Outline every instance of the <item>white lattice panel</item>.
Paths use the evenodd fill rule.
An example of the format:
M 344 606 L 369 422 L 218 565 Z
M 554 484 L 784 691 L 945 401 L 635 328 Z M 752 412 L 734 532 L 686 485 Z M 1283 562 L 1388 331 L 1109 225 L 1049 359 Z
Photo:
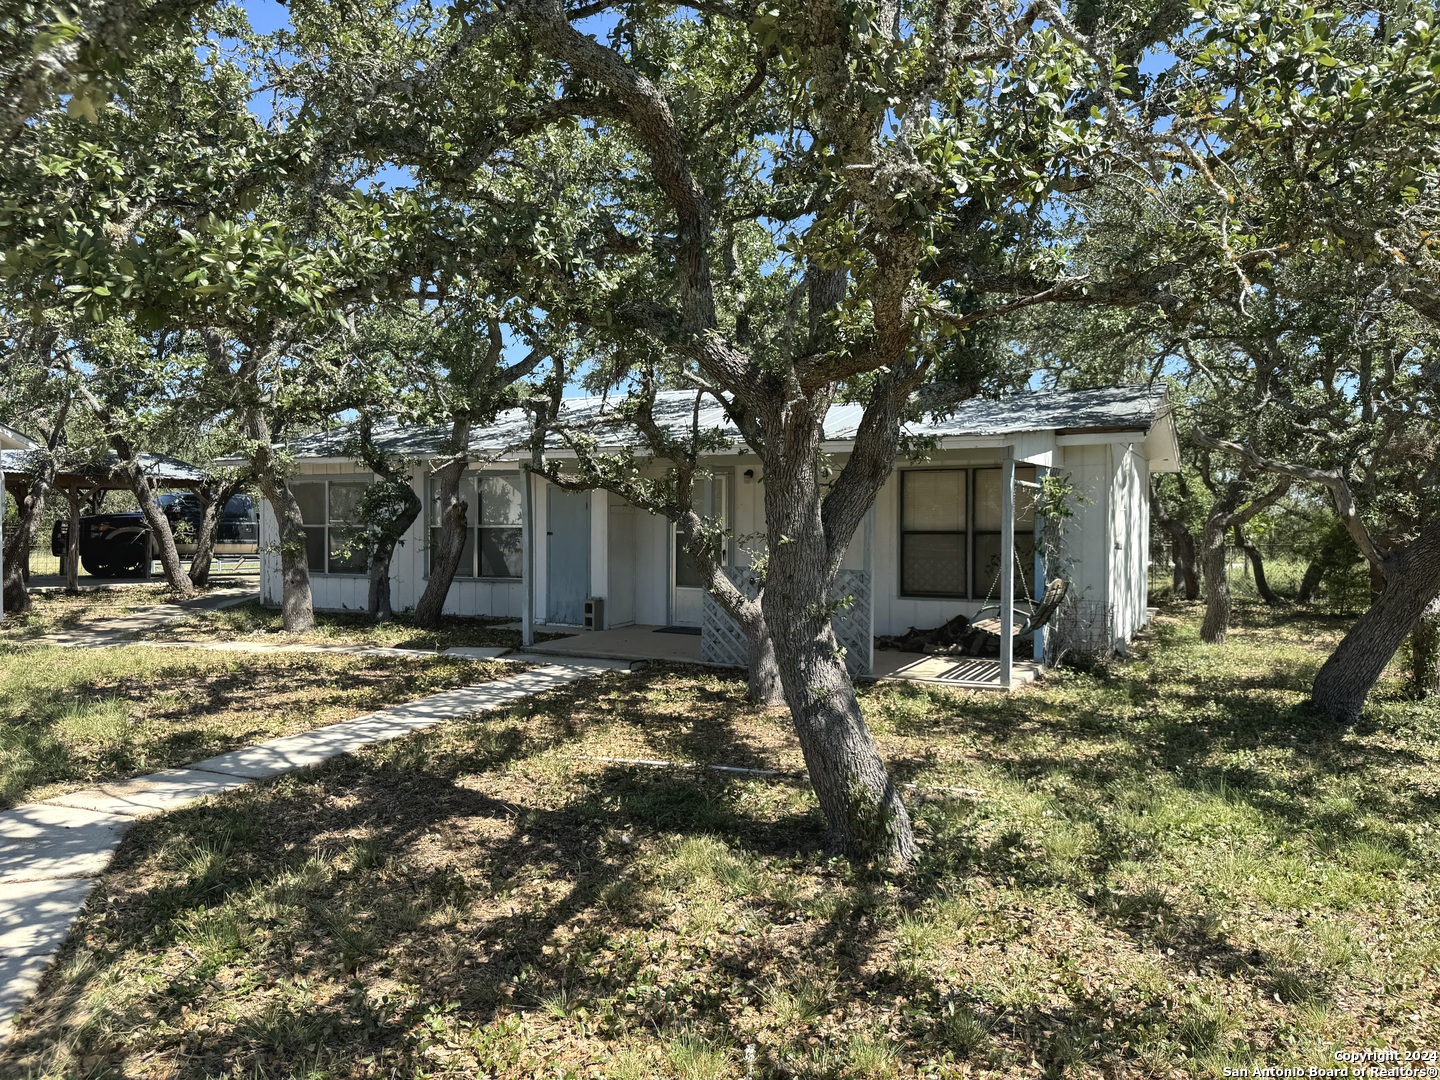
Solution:
M 838 602 L 849 600 L 846 606 L 839 606 L 832 616 L 832 627 L 840 644 L 846 649 L 846 666 L 852 677 L 872 674 L 871 606 L 873 602 L 870 576 L 866 571 L 841 569 L 838 573 L 832 599 Z
M 832 618 L 832 627 L 839 642 L 846 649 L 846 666 L 852 677 L 869 675 L 872 670 L 871 606 L 873 600 L 869 574 L 862 570 L 841 569 L 838 574 L 832 598 L 839 604 Z M 747 650 L 744 634 L 713 597 L 706 593 L 702 604 L 701 661 L 744 668 L 747 664 Z M 748 599 L 758 594 L 758 582 L 748 568 L 727 567 L 724 573 Z
M 700 655 L 703 662 L 743 668 L 747 666 L 747 648 L 744 633 L 707 591 L 702 602 L 701 647 Z M 731 582 L 749 599 L 754 599 L 758 592 L 758 581 L 747 567 L 725 567 L 724 572 Z

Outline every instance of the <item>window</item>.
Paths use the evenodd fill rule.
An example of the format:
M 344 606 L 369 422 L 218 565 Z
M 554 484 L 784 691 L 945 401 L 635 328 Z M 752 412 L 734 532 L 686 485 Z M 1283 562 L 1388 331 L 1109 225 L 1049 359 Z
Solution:
M 521 474 L 480 473 L 463 476 L 458 497 L 467 504 L 467 535 L 457 576 L 519 580 L 523 572 L 521 513 Z M 430 545 L 427 566 L 438 546 L 443 516 L 439 482 L 433 478 L 429 481 L 428 518 Z
M 359 504 L 371 481 L 367 480 L 298 481 L 290 485 L 300 509 L 306 532 L 307 562 L 311 572 L 319 574 L 362 574 L 366 572 L 369 551 L 359 513 Z
M 1000 542 L 1002 469 L 992 468 L 907 470 L 901 474 L 900 592 L 902 596 L 969 599 L 998 597 L 1001 549 Z M 1024 590 L 1034 596 L 1034 490 L 1017 486 L 1015 505 L 1015 545 L 1022 572 L 1016 583 L 1018 596 Z M 1034 466 L 1020 466 L 1015 469 L 1017 480 L 1035 481 Z
M 975 586 L 973 597 L 998 599 L 1001 564 L 1001 507 L 1003 471 L 999 468 L 974 469 L 974 520 L 973 559 Z M 1017 485 L 1015 495 L 1015 549 L 1019 564 L 1015 590 L 1017 596 L 1034 595 L 1034 566 L 1035 490 Z M 1016 466 L 1015 480 L 1034 482 L 1036 473 L 1034 466 Z
M 907 596 L 961 597 L 967 596 L 967 568 L 966 561 L 968 469 L 905 471 L 902 479 L 901 593 Z

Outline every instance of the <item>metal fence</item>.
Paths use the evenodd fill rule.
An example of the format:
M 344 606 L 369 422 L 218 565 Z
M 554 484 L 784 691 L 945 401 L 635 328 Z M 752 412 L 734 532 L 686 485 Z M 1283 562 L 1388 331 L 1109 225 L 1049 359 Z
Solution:
M 1349 568 L 1328 570 L 1310 601 L 1319 610 L 1335 613 L 1348 613 L 1363 610 L 1369 604 L 1370 584 L 1365 563 L 1358 562 Z M 1265 568 L 1266 579 L 1271 589 L 1282 598 L 1294 601 L 1309 562 L 1276 544 L 1259 541 L 1258 545 Z M 1152 534 L 1148 584 L 1152 604 L 1175 596 L 1173 582 L 1173 545 L 1166 534 Z M 1231 594 L 1237 600 L 1259 600 L 1251 561 L 1231 545 L 1227 550 L 1227 579 Z
M 1113 606 L 1110 602 L 1068 598 L 1052 617 L 1046 644 L 1047 662 L 1053 665 L 1065 663 L 1083 667 L 1107 661 L 1116 654 Z

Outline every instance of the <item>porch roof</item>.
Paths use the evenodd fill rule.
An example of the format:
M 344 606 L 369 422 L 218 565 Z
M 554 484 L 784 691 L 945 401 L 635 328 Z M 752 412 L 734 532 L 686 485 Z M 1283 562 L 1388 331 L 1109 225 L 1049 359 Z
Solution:
M 129 484 L 116 477 L 114 471 L 120 459 L 111 450 L 101 459 L 77 462 L 62 461 L 57 470 L 55 484 L 59 488 L 110 489 L 127 489 Z M 205 471 L 180 459 L 163 454 L 143 453 L 139 455 L 142 472 L 160 484 L 175 487 L 195 487 L 206 482 L 209 477 Z M 17 449 L 0 449 L 0 471 L 6 474 L 7 484 L 23 483 L 26 478 L 34 475 L 38 461 L 45 452 L 42 448 L 33 450 Z
M 970 399 L 945 418 L 906 425 L 910 435 L 943 438 L 986 438 L 1030 432 L 1069 434 L 1124 432 L 1146 433 L 1169 412 L 1164 390 L 1134 385 L 1080 390 L 1031 390 L 996 399 Z M 562 423 L 608 431 L 607 445 L 639 447 L 641 441 L 617 410 L 624 398 L 584 397 L 564 400 L 561 412 Z M 442 455 L 450 433 L 447 425 L 408 427 L 389 425 L 375 428 L 374 442 L 385 454 L 421 460 Z M 521 454 L 529 435 L 529 417 L 522 409 L 504 411 L 493 423 L 477 427 L 471 437 L 470 452 L 478 455 Z M 349 429 L 339 428 L 293 441 L 289 449 L 300 459 L 348 459 L 347 444 L 353 435 Z M 687 431 L 695 418 L 694 391 L 661 391 L 654 411 L 659 424 L 678 435 Z M 857 402 L 832 406 L 825 420 L 826 440 L 842 443 L 854 440 L 865 407 Z M 701 431 L 720 431 L 738 443 L 740 434 L 713 398 L 704 397 L 699 406 L 698 421 Z
M 35 441 L 16 429 L 0 422 L 0 451 L 12 449 L 30 449 L 38 445 Z

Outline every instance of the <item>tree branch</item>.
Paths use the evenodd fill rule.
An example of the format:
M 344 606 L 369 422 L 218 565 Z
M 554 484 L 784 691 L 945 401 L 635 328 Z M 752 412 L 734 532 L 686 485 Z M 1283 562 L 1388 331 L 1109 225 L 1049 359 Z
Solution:
M 1362 554 L 1373 564 L 1383 568 L 1390 553 L 1377 545 L 1358 514 L 1350 487 L 1340 470 L 1321 470 L 1267 458 L 1240 443 L 1214 438 L 1197 426 L 1191 433 L 1191 441 L 1203 449 L 1221 451 L 1241 458 L 1255 469 L 1321 485 L 1329 491 L 1337 513 Z

